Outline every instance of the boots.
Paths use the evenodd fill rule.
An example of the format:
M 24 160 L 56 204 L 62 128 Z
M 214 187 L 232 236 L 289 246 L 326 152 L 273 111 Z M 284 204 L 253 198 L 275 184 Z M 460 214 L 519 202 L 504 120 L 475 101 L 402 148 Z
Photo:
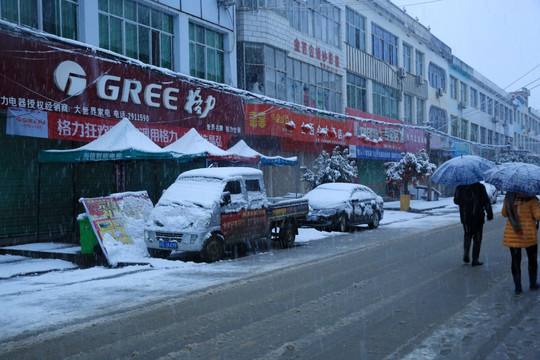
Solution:
M 537 273 L 530 270 L 529 271 L 530 289 L 533 290 L 537 290 L 540 288 L 540 284 L 537 283 Z
M 470 262 L 469 253 L 469 249 L 464 249 L 463 261 L 466 263 L 469 263 Z
M 521 276 L 520 274 L 518 275 L 513 275 L 514 282 L 515 286 L 515 294 L 521 294 L 523 290 L 522 289 L 521 280 Z
M 479 257 L 481 245 L 481 240 L 480 240 L 473 242 L 472 257 L 472 261 L 471 266 L 478 266 L 483 265 L 483 263 L 479 261 Z

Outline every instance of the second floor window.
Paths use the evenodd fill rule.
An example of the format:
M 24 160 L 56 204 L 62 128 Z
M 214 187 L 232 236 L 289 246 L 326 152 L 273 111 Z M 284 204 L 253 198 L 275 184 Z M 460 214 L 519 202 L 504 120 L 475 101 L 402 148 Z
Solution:
M 468 87 L 466 83 L 460 82 L 459 95 L 459 101 L 463 103 L 463 104 L 467 104 L 467 89 Z
M 465 140 L 469 139 L 468 138 L 468 121 L 463 119 L 461 120 L 460 133 L 460 137 Z
M 298 0 L 288 0 L 287 6 L 288 10 L 287 13 L 289 21 L 292 27 L 303 33 L 334 46 L 339 48 L 340 42 L 340 11 L 339 7 L 333 5 L 325 0 L 310 1 Z
M 99 0 L 98 4 L 99 14 L 99 41 L 100 47 L 156 66 L 172 69 L 173 61 L 172 47 L 173 43 L 173 17 L 163 12 L 138 3 L 131 0 Z
M 407 123 L 412 123 L 413 107 L 413 105 L 412 100 L 413 100 L 412 96 L 406 94 L 405 93 L 403 97 L 404 109 L 404 122 Z
M 353 11 L 348 8 L 346 10 L 346 43 L 351 46 L 358 49 L 364 51 L 366 50 L 365 39 L 365 18 Z
M 351 108 L 366 112 L 367 110 L 366 87 L 366 80 L 360 76 L 347 72 L 347 107 Z
M 448 129 L 448 122 L 447 115 L 446 111 L 440 108 L 433 106 L 431 106 L 429 110 L 429 120 L 430 122 L 432 127 L 436 130 L 441 131 L 445 133 L 447 133 Z
M 190 75 L 204 79 L 222 83 L 224 82 L 224 35 L 217 32 L 196 24 L 190 22 L 189 29 L 190 51 Z
M 403 43 L 403 68 L 409 73 L 413 72 L 412 71 L 412 48 L 409 44 Z
M 76 40 L 78 38 L 77 25 L 78 27 L 77 16 L 78 0 L 2 0 L 0 3 L 0 17 L 5 20 L 21 25 L 40 30 L 62 37 Z
M 441 89 L 445 90 L 446 88 L 446 73 L 444 69 L 430 62 L 428 70 L 429 82 L 430 86 L 436 89 Z
M 397 46 L 398 42 L 397 37 L 390 33 L 384 29 L 373 23 L 372 26 L 372 55 L 377 58 L 392 65 L 398 66 L 397 59 Z
M 416 103 L 416 117 L 417 125 L 424 125 L 424 120 L 425 122 L 424 115 L 425 101 L 417 98 Z
M 399 119 L 398 102 L 399 93 L 396 89 L 374 82 L 373 85 L 373 114 L 379 115 L 395 119 Z
M 449 87 L 450 97 L 453 99 L 457 100 L 457 86 L 458 80 L 455 78 L 451 76 L 450 77 Z
M 471 87 L 470 90 L 470 105 L 475 108 L 478 108 L 478 93 L 476 89 Z
M 424 76 L 424 54 L 421 52 L 417 50 L 415 52 L 415 65 L 416 75 L 422 77 Z

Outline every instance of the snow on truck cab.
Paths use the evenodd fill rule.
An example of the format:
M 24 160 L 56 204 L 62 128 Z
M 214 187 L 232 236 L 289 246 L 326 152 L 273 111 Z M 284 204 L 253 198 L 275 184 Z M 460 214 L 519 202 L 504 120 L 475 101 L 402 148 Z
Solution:
M 233 245 L 256 239 L 272 239 L 284 247 L 291 247 L 297 233 L 297 221 L 305 218 L 308 211 L 308 204 L 306 199 L 291 199 L 267 198 L 263 180 L 262 171 L 253 168 L 232 167 L 228 168 L 208 168 L 192 170 L 182 173 L 172 185 L 165 191 L 152 211 L 146 225 L 144 239 L 150 255 L 156 257 L 166 257 L 174 250 L 199 252 L 204 261 L 217 261 L 223 257 L 226 249 Z

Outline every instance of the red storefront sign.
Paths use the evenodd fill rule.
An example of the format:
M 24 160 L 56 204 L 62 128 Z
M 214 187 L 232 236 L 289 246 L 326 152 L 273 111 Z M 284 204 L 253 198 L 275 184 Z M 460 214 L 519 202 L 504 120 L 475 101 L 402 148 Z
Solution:
M 214 89 L 209 85 L 185 79 L 169 70 L 152 68 L 143 68 L 132 62 L 116 59 L 85 49 L 36 37 L 29 33 L 25 36 L 7 31 L 0 31 L 0 71 L 3 75 L 0 79 L 0 108 L 17 108 L 54 114 L 54 119 L 67 116 L 88 119 L 117 122 L 124 117 L 135 123 L 146 123 L 150 128 L 167 129 L 178 127 L 219 133 L 230 136 L 242 134 L 244 120 L 241 97 Z
M 300 142 L 329 144 L 347 146 L 349 137 L 352 137 L 352 130 L 350 123 L 302 114 L 296 113 L 290 110 L 269 105 L 249 104 L 245 104 L 245 111 L 246 116 L 244 128 L 245 133 L 251 135 L 259 135 L 274 136 L 289 139 Z
M 91 142 L 101 136 L 118 123 L 117 121 L 91 117 L 85 117 L 51 112 L 37 111 L 30 111 L 18 108 L 8 108 L 6 134 L 72 141 Z M 149 123 L 143 123 L 133 122 L 134 126 L 142 132 L 155 143 L 160 146 L 166 146 L 177 140 L 187 132 L 190 128 Z M 202 137 L 220 148 L 226 148 L 232 135 L 215 131 L 199 131 Z
M 360 146 L 399 151 L 405 151 L 403 139 L 404 137 L 404 129 L 401 125 L 401 121 L 381 117 L 376 115 L 370 114 L 347 108 L 346 110 L 349 115 L 363 118 L 367 120 L 352 119 L 353 135 L 350 144 Z M 369 121 L 369 119 L 377 120 L 379 121 Z

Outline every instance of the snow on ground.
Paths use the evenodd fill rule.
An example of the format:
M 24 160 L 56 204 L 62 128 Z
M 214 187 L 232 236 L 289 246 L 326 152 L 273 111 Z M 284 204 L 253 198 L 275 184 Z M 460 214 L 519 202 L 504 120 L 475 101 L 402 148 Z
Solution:
M 153 302 L 170 295 L 171 287 L 184 294 L 189 292 L 223 284 L 289 265 L 296 261 L 293 256 L 275 257 L 273 252 L 269 251 L 239 259 L 225 260 L 210 264 L 187 261 L 156 259 L 151 258 L 147 259 L 148 264 L 114 268 L 98 267 L 79 269 L 72 263 L 60 260 L 32 259 L 20 256 L 0 255 L 0 298 L 4 308 L 8 309 L 0 319 L 0 343 L 5 339 L 27 331 L 60 324 L 58 331 L 71 331 L 64 323 L 71 323 L 75 327 L 78 319 L 100 316 L 104 312 L 109 314 L 124 311 L 130 307 Z M 459 222 L 457 208 L 451 198 L 429 203 L 424 201 L 410 201 L 413 209 L 423 209 L 424 213 L 385 210 L 384 217 L 381 222 L 380 227 L 417 228 L 425 226 L 442 225 Z M 335 232 L 323 232 L 307 228 L 301 228 L 296 240 L 300 245 L 342 234 Z M 43 250 L 60 245 L 49 244 L 36 245 Z M 317 259 L 317 254 L 310 255 L 306 253 L 306 260 Z M 500 212 L 501 200 L 494 210 Z M 384 208 L 391 208 L 396 204 L 388 203 Z

